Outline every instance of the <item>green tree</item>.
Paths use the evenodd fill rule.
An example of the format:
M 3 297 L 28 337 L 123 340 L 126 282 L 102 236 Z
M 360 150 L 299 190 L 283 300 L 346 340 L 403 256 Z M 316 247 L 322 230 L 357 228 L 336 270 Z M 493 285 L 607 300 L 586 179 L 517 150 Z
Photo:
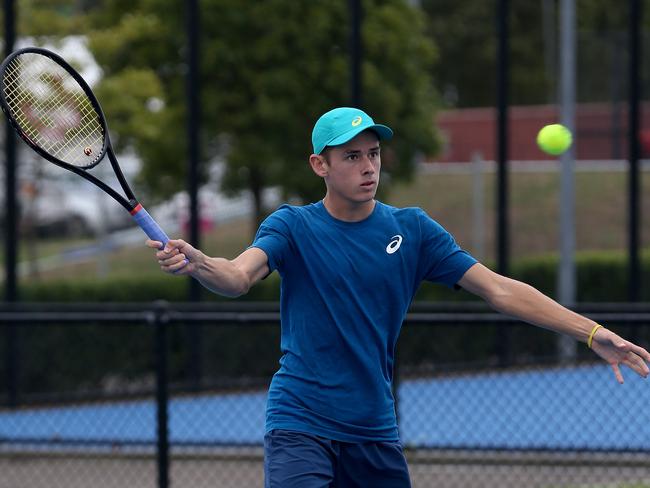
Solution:
M 45 39 L 52 40 L 69 35 L 77 35 L 85 29 L 87 20 L 84 14 L 85 8 L 84 2 L 72 2 L 68 0 L 15 0 L 16 20 L 16 31 L 18 36 L 22 37 L 26 36 L 33 37 L 41 41 Z
M 323 195 L 322 182 L 312 174 L 307 162 L 312 124 L 319 114 L 335 106 L 349 104 L 348 12 L 346 0 L 324 1 L 267 0 L 263 2 L 242 2 L 235 0 L 204 0 L 201 4 L 201 60 L 202 152 L 205 159 L 222 158 L 228 164 L 222 186 L 227 191 L 251 190 L 256 203 L 256 223 L 268 211 L 261 206 L 261 190 L 271 186 L 281 187 L 286 198 L 296 197 L 309 202 Z M 102 95 L 109 122 L 121 142 L 136 147 L 144 162 L 143 181 L 156 193 L 164 196 L 184 186 L 185 139 L 184 74 L 186 68 L 183 2 L 156 0 L 106 0 L 94 15 L 90 46 L 105 73 Z M 411 176 L 414 159 L 420 153 L 432 154 L 438 147 L 433 121 L 437 100 L 431 76 L 436 51 L 433 42 L 425 36 L 422 13 L 404 0 L 368 0 L 364 2 L 364 108 L 377 119 L 392 125 L 398 134 L 385 154 L 385 169 L 396 179 Z M 118 101 L 123 96 L 136 97 L 132 104 Z M 141 117 L 147 122 L 139 128 Z
M 435 72 L 436 86 L 443 95 L 447 106 L 466 107 L 493 106 L 496 101 L 497 43 L 497 2 L 493 0 L 421 0 L 421 6 L 427 17 L 427 32 L 439 47 L 439 60 Z M 510 102 L 514 104 L 546 103 L 551 81 L 544 58 L 545 46 L 542 1 L 510 2 L 509 27 L 510 41 L 511 85 Z
M 439 60 L 435 69 L 436 87 L 448 107 L 469 107 L 492 106 L 496 103 L 496 77 L 497 63 L 496 0 L 421 0 L 420 5 L 426 16 L 427 32 L 439 48 Z M 560 5 L 559 0 L 509 1 L 510 47 L 510 103 L 514 105 L 557 103 L 557 84 L 559 76 L 559 27 Z M 578 84 L 577 95 L 581 102 L 610 101 L 624 83 L 628 6 L 628 2 L 613 3 L 609 0 L 576 0 Z M 644 68 L 644 78 L 650 78 L 650 68 Z M 650 16 L 643 19 L 644 26 L 650 25 Z

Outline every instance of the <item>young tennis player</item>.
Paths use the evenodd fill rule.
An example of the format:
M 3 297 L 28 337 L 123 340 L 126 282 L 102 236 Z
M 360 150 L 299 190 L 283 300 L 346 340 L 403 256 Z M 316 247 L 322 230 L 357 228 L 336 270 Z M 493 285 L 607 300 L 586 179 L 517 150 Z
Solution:
M 449 234 L 420 208 L 395 208 L 375 200 L 381 170 L 380 142 L 392 138 L 392 129 L 376 123 L 362 110 L 343 107 L 324 113 L 315 124 L 312 135 L 313 153 L 308 160 L 315 174 L 323 179 L 327 190 L 323 200 L 304 206 L 283 205 L 262 223 L 251 246 L 233 260 L 207 256 L 182 240 L 171 240 L 156 256 L 163 272 L 192 276 L 213 292 L 233 297 L 244 294 L 256 283 L 276 269 L 281 275 L 281 365 L 271 382 L 268 399 L 265 442 L 265 486 L 282 488 L 341 487 L 410 487 L 409 474 L 399 439 L 391 387 L 395 346 L 403 319 L 415 293 L 423 280 L 461 287 L 485 299 L 496 310 L 587 343 L 602 358 L 610 364 L 619 383 L 624 381 L 618 366 L 623 363 L 642 376 L 648 376 L 649 352 L 588 319 L 568 310 L 530 286 L 492 272 L 460 248 Z M 160 243 L 147 240 L 148 246 L 159 250 Z

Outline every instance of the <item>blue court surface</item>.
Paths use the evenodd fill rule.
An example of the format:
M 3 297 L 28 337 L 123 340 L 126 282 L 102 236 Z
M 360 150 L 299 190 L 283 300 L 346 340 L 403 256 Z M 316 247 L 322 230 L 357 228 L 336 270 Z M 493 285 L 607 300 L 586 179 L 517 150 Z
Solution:
M 404 381 L 400 384 L 398 406 L 402 441 L 406 446 L 440 448 L 528 449 L 647 450 L 650 436 L 650 383 L 627 370 L 623 371 L 627 382 L 619 386 L 607 365 L 512 372 L 497 372 Z M 153 400 L 142 400 L 51 408 L 40 408 L 0 411 L 0 443 L 41 440 L 70 443 L 119 444 L 155 442 L 156 412 Z M 174 397 L 169 404 L 170 442 L 182 445 L 262 444 L 266 392 Z

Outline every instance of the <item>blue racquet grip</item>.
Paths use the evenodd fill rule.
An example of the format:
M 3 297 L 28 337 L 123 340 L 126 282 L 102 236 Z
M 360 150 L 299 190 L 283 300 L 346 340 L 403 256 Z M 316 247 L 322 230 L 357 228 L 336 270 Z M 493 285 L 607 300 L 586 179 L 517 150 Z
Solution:
M 136 223 L 142 228 L 145 233 L 151 240 L 162 242 L 161 250 L 169 240 L 169 238 L 156 222 L 139 203 L 131 212 L 131 214 Z

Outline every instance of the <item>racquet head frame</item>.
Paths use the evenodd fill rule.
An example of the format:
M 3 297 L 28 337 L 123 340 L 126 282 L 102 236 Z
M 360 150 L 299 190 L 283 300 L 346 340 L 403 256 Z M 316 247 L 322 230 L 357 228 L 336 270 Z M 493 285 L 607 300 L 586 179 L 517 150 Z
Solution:
M 12 52 L 0 65 L 0 105 L 11 125 L 24 142 L 43 158 L 63 168 L 73 172 L 92 182 L 108 193 L 129 211 L 133 210 L 138 204 L 117 162 L 112 149 L 108 130 L 104 114 L 98 101 L 88 84 L 76 70 L 60 56 L 44 48 L 28 47 Z M 27 55 L 40 55 L 48 58 L 66 71 L 76 82 L 83 91 L 96 114 L 102 133 L 102 144 L 99 154 L 95 154 L 92 163 L 82 166 L 71 164 L 57 157 L 46 150 L 31 138 L 25 129 L 15 117 L 14 112 L 7 97 L 7 87 L 6 83 L 8 68 L 14 65 L 20 57 Z M 99 164 L 107 153 L 111 164 L 121 186 L 125 193 L 126 198 L 102 181 L 86 171 Z

